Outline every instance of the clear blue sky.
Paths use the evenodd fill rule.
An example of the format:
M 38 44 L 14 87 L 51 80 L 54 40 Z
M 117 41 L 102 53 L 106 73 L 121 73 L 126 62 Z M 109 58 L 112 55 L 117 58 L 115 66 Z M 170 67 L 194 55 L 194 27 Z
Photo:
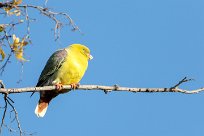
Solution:
M 55 25 L 50 20 L 35 13 L 30 13 L 31 17 L 39 19 L 31 24 L 32 45 L 27 46 L 25 53 L 25 57 L 31 61 L 24 64 L 23 73 L 23 81 L 19 84 L 16 83 L 20 75 L 21 65 L 13 57 L 11 65 L 9 64 L 4 74 L 1 78 L 8 87 L 22 87 L 35 86 L 42 69 L 50 55 L 56 50 L 67 46 L 72 43 L 81 43 L 87 45 L 91 50 L 94 60 L 89 62 L 89 67 L 80 84 L 89 84 L 112 85 L 117 84 L 121 86 L 138 87 L 170 87 L 174 85 L 181 79 L 186 76 L 196 79 L 194 81 L 180 86 L 185 89 L 196 89 L 204 86 L 204 64 L 203 60 L 204 40 L 204 0 L 110 0 L 96 1 L 92 0 L 58 1 L 53 1 L 49 0 L 48 4 L 53 10 L 67 12 L 73 19 L 85 35 L 75 32 L 71 32 L 69 27 L 62 29 L 60 42 L 54 42 L 51 28 Z M 30 132 L 36 132 L 38 136 L 101 136 L 175 136 L 204 136 L 204 93 L 189 95 L 174 93 L 141 93 L 113 92 L 106 95 L 100 91 L 75 91 L 59 96 L 52 101 L 44 118 L 37 118 L 34 113 L 35 108 L 39 98 L 37 93 L 30 99 L 30 93 L 11 95 L 11 98 L 15 100 L 15 106 L 18 111 L 23 130 Z M 9 134 L 5 128 L 4 130 L 5 135 Z M 18 31 L 23 34 L 24 29 Z M 34 0 L 32 4 L 37 4 Z M 9 117 L 6 122 L 9 123 Z

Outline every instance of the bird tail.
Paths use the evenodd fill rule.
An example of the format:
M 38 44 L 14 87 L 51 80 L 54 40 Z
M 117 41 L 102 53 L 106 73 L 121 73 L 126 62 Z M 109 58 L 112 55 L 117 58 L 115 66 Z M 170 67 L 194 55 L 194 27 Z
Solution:
M 45 114 L 47 110 L 49 104 L 51 100 L 57 96 L 59 94 L 56 92 L 50 92 L 52 91 L 48 92 L 44 91 L 46 92 L 40 92 L 40 99 L 37 105 L 35 111 L 35 115 L 36 113 L 37 117 L 43 117 Z
M 40 99 L 37 105 L 35 111 L 35 115 L 36 113 L 37 117 L 43 117 L 45 114 L 47 110 L 49 103 L 50 102 L 52 98 L 50 99 L 49 100 L 40 98 Z

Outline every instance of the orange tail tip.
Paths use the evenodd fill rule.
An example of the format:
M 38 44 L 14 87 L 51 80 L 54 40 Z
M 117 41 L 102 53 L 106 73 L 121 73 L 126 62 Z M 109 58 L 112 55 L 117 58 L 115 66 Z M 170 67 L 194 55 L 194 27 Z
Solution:
M 39 102 L 36 107 L 35 112 L 35 113 L 37 116 L 38 117 L 43 117 L 44 116 L 46 112 L 48 107 L 48 103 L 46 102 Z

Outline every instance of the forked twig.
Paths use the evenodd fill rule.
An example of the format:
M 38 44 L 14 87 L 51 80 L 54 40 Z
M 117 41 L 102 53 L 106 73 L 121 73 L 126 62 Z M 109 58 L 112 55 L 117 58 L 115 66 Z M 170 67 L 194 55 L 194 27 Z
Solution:
M 14 101 L 9 97 L 8 98 L 8 93 L 1 93 L 5 96 L 4 97 L 5 106 L 3 107 L 4 109 L 3 115 L 1 121 L 0 130 L 0 134 L 2 134 L 2 132 L 3 126 L 4 126 L 10 130 L 8 131 L 15 132 L 13 131 L 17 132 L 16 131 L 5 124 L 5 120 L 8 107 L 8 104 L 12 109 L 11 113 L 13 111 L 14 111 L 15 117 L 12 121 L 12 122 L 15 121 L 16 121 L 18 127 L 19 133 L 20 136 L 22 136 L 24 132 L 22 130 L 18 115 L 18 113 L 14 106 L 13 105 Z M 5 88 L 5 85 L 4 85 L 2 80 L 0 80 L 0 82 L 1 88 Z

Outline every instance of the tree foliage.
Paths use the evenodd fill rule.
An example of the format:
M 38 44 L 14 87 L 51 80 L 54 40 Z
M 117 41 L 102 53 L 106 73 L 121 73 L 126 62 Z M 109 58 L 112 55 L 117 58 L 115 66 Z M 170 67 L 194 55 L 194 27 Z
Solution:
M 25 52 L 24 51 L 32 42 L 30 30 L 33 28 L 29 25 L 39 18 L 37 17 L 32 17 L 28 14 L 31 12 L 38 12 L 49 19 L 54 22 L 54 28 L 53 26 L 55 40 L 58 40 L 60 37 L 60 31 L 63 26 L 70 26 L 72 31 L 80 31 L 79 27 L 75 24 L 71 17 L 66 13 L 62 12 L 56 12 L 49 9 L 46 5 L 48 1 L 45 1 L 42 6 L 25 3 L 24 4 L 22 0 L 12 0 L 10 1 L 1 2 L 0 5 L 0 17 L 5 19 L 3 20 L 5 21 L 0 22 L 0 48 L 1 62 L 4 62 L 1 67 L 0 71 L 2 74 L 6 66 L 10 60 L 11 56 L 14 55 L 17 60 L 23 63 L 24 62 L 28 61 L 24 56 Z M 24 30 L 20 30 L 23 32 L 19 34 L 16 33 L 19 32 L 21 26 L 23 26 Z M 10 50 L 5 50 L 8 49 L 8 46 Z M 35 9 L 31 11 L 30 12 L 31 9 Z

